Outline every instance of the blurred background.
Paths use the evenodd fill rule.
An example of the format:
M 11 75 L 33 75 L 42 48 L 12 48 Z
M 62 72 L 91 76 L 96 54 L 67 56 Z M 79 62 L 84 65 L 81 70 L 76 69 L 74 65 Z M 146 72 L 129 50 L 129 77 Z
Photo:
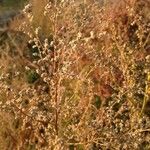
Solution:
M 13 10 L 17 10 L 21 9 L 24 5 L 25 2 L 27 2 L 27 0 L 0 0 L 0 13 L 5 12 L 3 11 Z
M 27 0 L 0 0 L 0 29 L 3 30 L 3 28 L 7 27 L 5 26 L 9 26 L 8 25 L 14 17 L 20 13 L 19 11 L 24 7 L 25 3 L 27 3 Z

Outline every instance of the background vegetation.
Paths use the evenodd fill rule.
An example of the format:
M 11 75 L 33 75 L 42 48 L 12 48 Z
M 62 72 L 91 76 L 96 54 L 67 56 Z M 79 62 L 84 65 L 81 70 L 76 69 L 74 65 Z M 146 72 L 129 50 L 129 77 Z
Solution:
M 10 29 L 1 34 L 0 41 L 0 85 L 1 89 L 0 94 L 0 113 L 1 117 L 0 142 L 0 149 L 21 150 L 102 150 L 110 149 L 111 150 L 150 150 L 150 62 L 150 16 L 149 11 L 150 5 L 149 0 L 126 0 L 114 1 L 82 0 L 57 1 L 39 0 L 33 0 L 26 6 L 22 12 L 24 16 L 21 20 L 14 20 L 11 25 Z

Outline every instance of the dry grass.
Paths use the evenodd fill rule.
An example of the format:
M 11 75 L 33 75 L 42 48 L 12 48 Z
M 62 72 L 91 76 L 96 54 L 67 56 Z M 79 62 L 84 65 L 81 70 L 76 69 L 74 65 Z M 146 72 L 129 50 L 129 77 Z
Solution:
M 6 82 L 7 78 L 8 64 L 14 61 L 16 57 L 11 58 L 12 60 L 7 59 L 1 70 L 5 77 L 0 81 L 0 85 L 4 90 L 3 95 L 1 99 L 5 99 L 1 106 L 2 110 L 6 113 L 10 109 L 16 119 L 20 121 L 18 131 L 12 130 L 13 135 L 20 137 L 16 142 L 13 149 L 59 150 L 85 150 L 126 149 L 145 150 L 150 148 L 150 136 L 149 95 L 149 81 L 149 68 L 150 56 L 149 45 L 150 41 L 149 34 L 149 20 L 148 9 L 150 5 L 148 0 L 134 0 L 110 1 L 103 7 L 98 2 L 93 0 L 81 1 L 55 1 L 51 2 L 45 1 L 32 1 L 33 6 L 31 11 L 30 5 L 26 6 L 24 12 L 26 17 L 23 24 L 19 28 L 27 34 L 30 39 L 25 51 L 13 41 L 19 57 L 15 60 L 21 65 L 17 65 L 16 69 L 20 67 L 20 78 L 12 76 L 10 82 Z

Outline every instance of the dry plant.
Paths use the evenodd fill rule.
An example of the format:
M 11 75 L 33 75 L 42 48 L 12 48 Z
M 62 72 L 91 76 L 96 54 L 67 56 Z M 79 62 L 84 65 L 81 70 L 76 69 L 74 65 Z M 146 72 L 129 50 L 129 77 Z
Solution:
M 101 3 L 97 0 L 55 0 L 53 1 L 43 0 L 33 1 L 27 5 L 23 11 L 26 17 L 25 22 L 18 28 L 22 31 L 27 34 L 30 39 L 28 42 L 28 51 L 18 51 L 18 56 L 20 56 L 22 61 L 25 66 L 23 71 L 26 73 L 27 80 L 18 87 L 11 88 L 15 85 L 16 81 L 12 78 L 13 86 L 8 88 L 9 84 L 6 80 L 5 74 L 1 74 L 0 87 L 4 89 L 6 93 L 6 100 L 1 102 L 1 107 L 3 111 L 11 111 L 15 117 L 15 120 L 19 120 L 19 127 L 15 134 L 19 137 L 15 139 L 14 149 L 47 150 L 82 150 L 129 149 L 150 149 L 150 105 L 150 84 L 150 72 L 149 68 L 150 56 L 150 40 L 149 36 L 150 25 L 149 10 L 150 4 L 148 0 L 135 0 L 105 1 L 105 3 Z

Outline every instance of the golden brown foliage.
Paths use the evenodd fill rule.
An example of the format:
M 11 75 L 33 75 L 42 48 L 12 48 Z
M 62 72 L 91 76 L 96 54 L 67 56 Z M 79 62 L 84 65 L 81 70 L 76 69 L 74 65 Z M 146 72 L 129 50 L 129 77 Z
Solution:
M 2 102 L 2 110 L 6 112 L 10 109 L 16 119 L 20 120 L 18 131 L 15 133 L 21 138 L 16 141 L 15 149 L 60 150 L 72 149 L 83 150 L 116 149 L 135 149 L 150 148 L 149 137 L 150 125 L 149 111 L 150 95 L 149 90 L 150 66 L 149 47 L 150 41 L 149 10 L 150 4 L 148 0 L 133 0 L 111 1 L 106 1 L 102 4 L 95 0 L 80 1 L 76 0 L 64 1 L 53 1 L 49 2 L 45 0 L 33 1 L 31 5 L 27 5 L 24 10 L 25 16 L 27 17 L 25 23 L 21 25 L 20 29 L 28 35 L 30 39 L 28 43 L 28 51 L 21 57 L 25 69 L 23 71 L 27 73 L 19 78 L 23 80 L 25 75 L 28 79 L 18 88 L 9 87 L 9 91 L 7 96 L 12 95 L 6 102 Z M 1 76 L 0 86 L 7 91 L 10 83 L 6 83 L 6 73 Z

